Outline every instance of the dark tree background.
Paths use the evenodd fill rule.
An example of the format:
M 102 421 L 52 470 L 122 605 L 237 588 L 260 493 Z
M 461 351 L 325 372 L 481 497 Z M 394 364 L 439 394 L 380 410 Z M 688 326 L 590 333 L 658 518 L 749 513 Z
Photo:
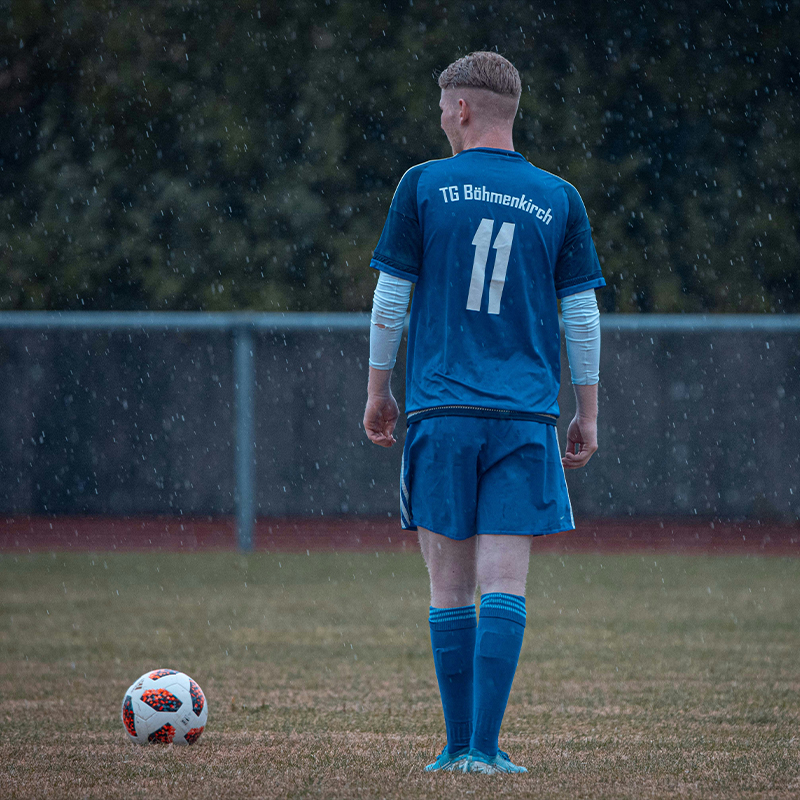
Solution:
M 533 163 L 568 178 L 585 198 L 609 288 L 600 294 L 606 311 L 800 311 L 798 76 L 800 72 L 800 10 L 796 2 L 521 3 L 516 0 L 373 2 L 362 0 L 278 2 L 191 0 L 0 0 L 0 307 L 8 309 L 366 309 L 376 280 L 367 266 L 396 183 L 408 166 L 450 154 L 439 125 L 435 74 L 455 58 L 475 49 L 498 49 L 520 68 L 524 88 L 515 144 Z

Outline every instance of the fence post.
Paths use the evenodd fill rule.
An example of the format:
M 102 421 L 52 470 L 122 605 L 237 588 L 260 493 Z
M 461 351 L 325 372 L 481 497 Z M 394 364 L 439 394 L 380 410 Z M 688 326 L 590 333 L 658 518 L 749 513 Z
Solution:
M 255 380 L 255 340 L 252 330 L 248 327 L 237 327 L 234 332 L 235 348 L 236 437 L 235 446 L 236 453 L 237 527 L 238 546 L 243 551 L 250 551 L 253 547 L 253 534 L 255 518 L 255 488 L 254 484 L 255 432 L 254 394 Z

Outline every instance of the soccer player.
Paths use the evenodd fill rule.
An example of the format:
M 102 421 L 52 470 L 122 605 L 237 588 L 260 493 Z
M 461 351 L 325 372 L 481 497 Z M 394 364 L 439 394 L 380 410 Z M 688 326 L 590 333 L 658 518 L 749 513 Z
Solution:
M 455 61 L 439 76 L 441 123 L 454 155 L 410 168 L 400 181 L 370 266 L 380 271 L 374 298 L 370 340 L 370 370 L 364 427 L 371 442 L 390 448 L 399 411 L 389 385 L 413 285 L 407 359 L 406 435 L 401 480 L 402 528 L 417 531 L 431 582 L 430 634 L 448 744 L 427 770 L 497 773 L 526 772 L 498 748 L 498 738 L 520 652 L 526 620 L 525 588 L 532 537 L 575 528 L 563 470 L 584 466 L 597 448 L 597 392 L 599 361 L 599 316 L 594 290 L 604 283 L 581 196 L 569 183 L 530 164 L 513 146 L 512 129 L 522 88 L 515 66 L 495 52 L 476 52 Z M 561 457 L 556 432 L 560 375 L 559 298 L 578 410 L 568 428 L 566 451 Z M 481 592 L 479 622 L 474 602 L 477 586 Z

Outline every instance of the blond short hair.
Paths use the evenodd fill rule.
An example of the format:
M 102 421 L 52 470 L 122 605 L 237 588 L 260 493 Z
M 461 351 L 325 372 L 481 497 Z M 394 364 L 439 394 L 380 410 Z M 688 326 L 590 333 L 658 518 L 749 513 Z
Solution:
M 500 95 L 510 96 L 519 101 L 521 93 L 521 81 L 518 71 L 508 60 L 497 53 L 488 51 L 477 51 L 460 58 L 448 66 L 439 76 L 438 81 L 440 89 L 461 88 L 466 87 L 486 89 Z

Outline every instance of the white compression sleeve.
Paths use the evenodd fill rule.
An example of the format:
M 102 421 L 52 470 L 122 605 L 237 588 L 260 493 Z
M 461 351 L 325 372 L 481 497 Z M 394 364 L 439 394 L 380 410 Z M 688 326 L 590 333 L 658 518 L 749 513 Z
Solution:
M 599 383 L 600 334 L 599 313 L 594 288 L 562 298 L 561 302 L 562 318 L 564 325 L 568 360 L 573 384 L 578 385 L 591 385 Z
M 409 281 L 381 272 L 375 289 L 370 330 L 370 356 L 369 363 L 371 367 L 382 370 L 389 370 L 394 367 L 407 312 L 413 284 Z

